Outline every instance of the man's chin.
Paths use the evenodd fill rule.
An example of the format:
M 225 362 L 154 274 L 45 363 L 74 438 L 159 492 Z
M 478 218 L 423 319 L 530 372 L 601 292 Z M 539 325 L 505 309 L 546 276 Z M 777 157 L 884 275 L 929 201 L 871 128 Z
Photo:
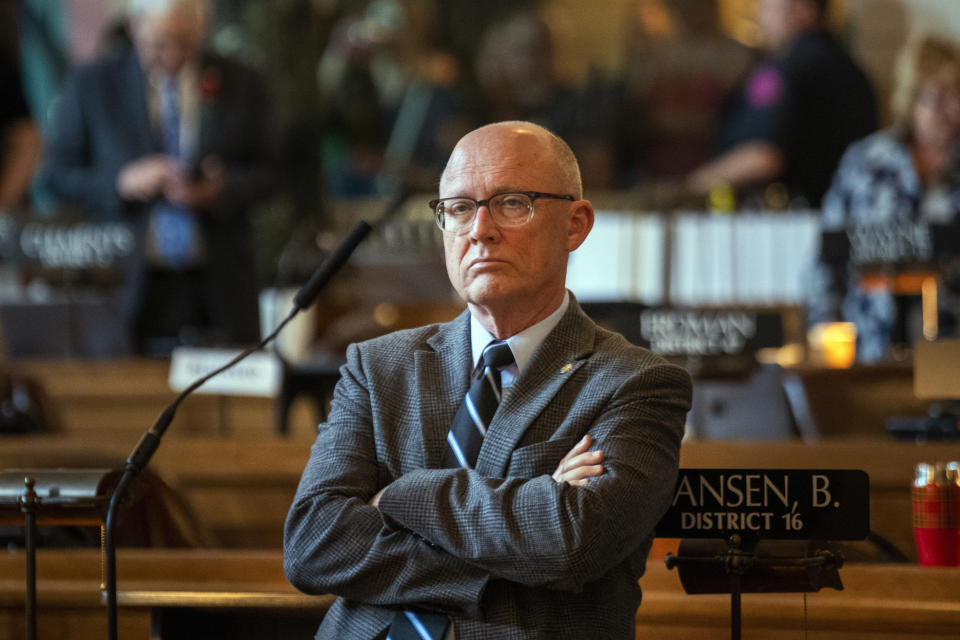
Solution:
M 473 281 L 464 291 L 462 295 L 468 303 L 483 306 L 497 305 L 502 303 L 513 297 L 511 289 L 503 283 L 493 279 L 480 278 Z

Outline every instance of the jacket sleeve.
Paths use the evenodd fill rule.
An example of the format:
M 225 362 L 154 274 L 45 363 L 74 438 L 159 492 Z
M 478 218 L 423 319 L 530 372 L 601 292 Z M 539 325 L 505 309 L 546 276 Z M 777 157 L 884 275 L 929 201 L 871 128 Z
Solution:
M 480 567 L 469 564 L 409 531 L 385 528 L 380 511 L 367 503 L 379 488 L 377 457 L 372 433 L 370 400 L 357 347 L 352 344 L 348 351 L 348 362 L 341 370 L 342 377 L 336 388 L 328 422 L 322 425 L 286 521 L 284 537 L 284 568 L 290 584 L 307 593 L 331 592 L 367 604 L 404 607 L 416 606 L 456 615 L 477 616 L 480 598 L 488 580 L 488 573 Z
M 94 162 L 89 116 L 86 112 L 88 106 L 82 96 L 85 89 L 84 82 L 89 70 L 81 70 L 68 77 L 62 89 L 54 110 L 50 134 L 46 138 L 46 144 L 39 172 L 39 182 L 42 187 L 66 204 L 80 208 L 90 215 L 116 218 L 127 209 L 116 190 L 117 171 L 105 169 Z
M 276 189 L 278 182 L 276 167 L 278 158 L 274 146 L 271 107 L 268 91 L 260 75 L 252 70 L 230 63 L 225 69 L 230 80 L 229 96 L 225 97 L 227 116 L 231 125 L 226 128 L 230 139 L 219 143 L 229 146 L 230 152 L 219 159 L 223 162 L 224 191 L 210 209 L 210 213 L 222 219 L 248 209 L 250 205 L 271 195 Z M 211 155 L 217 155 L 215 148 Z
M 691 386 L 687 372 L 671 365 L 661 364 L 629 377 L 606 400 L 586 430 L 604 453 L 604 474 L 582 487 L 556 483 L 549 474 L 531 478 L 486 478 L 471 470 L 421 470 L 406 474 L 390 484 L 380 499 L 380 510 L 394 531 L 408 530 L 469 563 L 490 572 L 491 576 L 524 584 L 575 592 L 622 562 L 652 536 L 655 526 L 669 505 L 675 484 L 684 416 L 689 407 Z

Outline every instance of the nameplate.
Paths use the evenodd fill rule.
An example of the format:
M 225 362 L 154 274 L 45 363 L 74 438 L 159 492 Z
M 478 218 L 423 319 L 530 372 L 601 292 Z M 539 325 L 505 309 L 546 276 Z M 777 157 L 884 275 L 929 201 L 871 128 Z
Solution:
M 74 225 L 65 225 L 30 223 L 23 228 L 19 237 L 20 250 L 24 258 L 35 261 L 45 268 L 100 269 L 114 267 L 120 259 L 134 252 L 135 242 L 133 233 L 128 225 L 121 223 L 82 223 Z
M 869 478 L 865 472 L 858 470 L 698 469 L 681 469 L 671 506 L 656 527 L 657 537 L 688 538 L 726 538 L 733 534 L 764 539 L 863 540 L 869 533 Z
M 890 263 L 932 260 L 933 256 L 929 227 L 922 224 L 902 224 L 898 225 L 871 225 L 854 227 L 846 232 L 850 241 L 850 259 L 855 264 Z
M 632 343 L 663 355 L 693 356 L 732 355 L 751 354 L 762 348 L 783 346 L 782 318 L 779 313 L 762 312 L 749 308 L 710 308 L 652 307 L 639 303 L 614 302 L 600 303 L 582 303 L 588 315 L 600 325 L 617 331 Z
M 761 314 L 748 309 L 712 310 L 690 309 L 647 309 L 640 313 L 640 335 L 644 345 L 656 353 L 667 355 L 737 355 L 757 352 L 760 348 L 782 345 L 782 322 L 779 314 Z
M 221 373 L 204 383 L 195 393 L 206 394 L 275 397 L 279 391 L 282 375 L 282 366 L 275 353 L 255 352 L 233 367 Z M 222 349 L 206 349 L 187 347 L 178 347 L 172 351 L 168 383 L 173 390 L 180 392 L 201 377 L 222 366 L 238 355 L 241 351 Z
M 880 266 L 903 267 L 926 264 L 942 259 L 956 257 L 960 251 L 960 224 L 927 224 L 918 222 L 853 226 L 844 230 L 823 232 L 821 239 L 821 257 L 827 264 L 844 264 L 848 262 L 860 267 Z

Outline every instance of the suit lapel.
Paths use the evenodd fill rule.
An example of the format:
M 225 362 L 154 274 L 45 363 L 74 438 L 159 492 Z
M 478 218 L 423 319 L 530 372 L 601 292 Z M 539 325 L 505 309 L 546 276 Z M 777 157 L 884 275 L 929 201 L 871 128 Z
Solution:
M 470 383 L 471 359 L 469 313 L 465 312 L 451 322 L 443 325 L 439 331 L 427 341 L 428 348 L 415 351 L 415 381 L 420 400 L 420 414 L 419 419 L 423 432 L 423 459 L 425 468 L 439 468 L 446 443 L 446 438 L 457 410 L 467 392 Z
M 566 382 L 586 361 L 592 352 L 595 336 L 595 325 L 582 311 L 575 299 L 571 296 L 570 306 L 560 322 L 537 349 L 524 371 L 506 394 L 490 425 L 478 458 L 476 468 L 483 476 L 502 477 L 517 444 L 532 423 Z
M 220 112 L 222 106 L 224 86 L 224 70 L 214 57 L 205 53 L 201 58 L 198 70 L 197 114 L 197 131 L 190 159 L 194 162 L 198 162 L 216 148 L 225 119 Z
M 124 71 L 118 86 L 116 95 L 125 97 L 125 99 L 112 102 L 120 111 L 115 114 L 115 122 L 121 126 L 125 123 L 129 123 L 127 138 L 131 145 L 130 154 L 135 158 L 162 150 L 162 143 L 157 130 L 151 121 L 148 104 L 148 89 L 146 76 L 141 67 L 135 50 L 131 47 L 126 59 Z

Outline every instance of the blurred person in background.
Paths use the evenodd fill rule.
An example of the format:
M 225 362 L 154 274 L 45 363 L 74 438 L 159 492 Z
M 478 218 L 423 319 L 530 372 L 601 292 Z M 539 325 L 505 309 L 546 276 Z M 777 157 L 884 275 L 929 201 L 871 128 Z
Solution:
M 823 228 L 842 229 L 858 225 L 898 224 L 920 222 L 947 224 L 960 222 L 960 47 L 954 42 L 925 34 L 912 39 L 901 52 L 896 70 L 896 83 L 892 97 L 895 124 L 851 145 L 844 155 L 823 205 Z M 911 343 L 919 335 L 918 297 L 899 298 L 888 287 L 868 287 L 857 270 L 851 266 L 833 268 L 819 264 L 807 314 L 811 323 L 844 320 L 857 324 L 857 360 L 868 362 L 888 357 L 894 343 Z M 939 333 L 956 334 L 960 302 L 960 264 L 947 265 L 938 295 Z
M 136 347 L 147 355 L 164 355 L 179 343 L 245 343 L 259 338 L 254 252 L 248 211 L 253 202 L 269 193 L 273 187 L 268 119 L 268 100 L 260 76 L 241 65 L 202 49 L 206 15 L 204 3 L 187 0 L 130 0 L 130 31 L 133 47 L 122 47 L 72 74 L 64 86 L 54 118 L 40 176 L 46 186 L 64 204 L 80 208 L 90 220 L 127 220 L 134 230 L 138 246 L 125 274 L 122 303 Z
M 716 158 L 692 172 L 687 179 L 687 187 L 695 193 L 706 194 L 716 187 L 729 186 L 749 193 L 752 188 L 760 192 L 771 182 L 781 182 L 786 188 L 788 201 L 794 206 L 818 207 L 844 150 L 850 143 L 876 130 L 876 110 L 874 94 L 866 76 L 826 27 L 827 0 L 760 0 L 758 7 L 758 24 L 770 56 L 752 70 L 721 118 Z
M 4 3 L 0 16 L 6 20 L 0 34 L 0 90 L 4 98 L 0 101 L 0 215 L 15 209 L 21 204 L 29 189 L 35 164 L 40 152 L 41 138 L 29 111 L 23 89 L 18 58 L 17 30 L 15 26 L 15 13 L 16 3 Z
M 719 117 L 725 101 L 753 60 L 751 50 L 724 34 L 719 27 L 718 4 L 716 0 L 635 0 L 629 7 L 627 19 L 627 62 L 625 71 L 624 134 L 621 140 L 621 161 L 627 185 L 640 179 L 681 178 L 710 159 Z
M 427 193 L 435 188 L 436 175 L 443 169 L 447 158 L 458 140 L 481 122 L 480 100 L 464 79 L 460 63 L 447 44 L 431 39 L 434 44 L 418 54 L 414 72 L 404 92 L 396 113 L 386 149 L 382 177 L 395 189 L 401 186 L 407 186 Z
M 353 197 L 389 194 L 408 180 L 416 184 L 420 175 L 434 176 L 455 141 L 472 123 L 459 127 L 456 135 L 439 152 L 431 147 L 433 130 L 443 129 L 449 110 L 467 102 L 453 90 L 459 81 L 459 64 L 444 49 L 436 33 L 428 33 L 435 16 L 428 5 L 392 0 L 374 0 L 364 3 L 344 4 L 350 9 L 334 25 L 329 42 L 322 54 L 317 73 L 323 110 L 322 163 L 327 195 L 334 200 Z M 433 184 L 419 184 L 420 189 L 432 190 Z
M 525 120 L 544 126 L 568 142 L 579 159 L 585 189 L 612 188 L 617 183 L 616 142 L 616 115 L 598 90 L 582 92 L 561 82 L 556 73 L 554 54 L 554 36 L 537 9 L 524 9 L 491 25 L 480 39 L 475 59 L 476 78 L 485 102 L 485 121 Z
M 333 28 L 329 42 L 320 59 L 318 71 L 321 99 L 324 104 L 323 116 L 322 165 L 326 195 L 333 199 L 372 195 L 377 192 L 376 179 L 383 167 L 385 149 L 389 133 L 388 120 L 389 105 L 395 100 L 393 94 L 400 90 L 393 87 L 393 79 L 402 77 L 396 66 L 396 62 L 387 44 L 391 40 L 392 27 L 385 27 L 374 10 L 357 14 L 351 13 L 341 18 Z M 384 67 L 391 69 L 388 73 L 377 72 Z

